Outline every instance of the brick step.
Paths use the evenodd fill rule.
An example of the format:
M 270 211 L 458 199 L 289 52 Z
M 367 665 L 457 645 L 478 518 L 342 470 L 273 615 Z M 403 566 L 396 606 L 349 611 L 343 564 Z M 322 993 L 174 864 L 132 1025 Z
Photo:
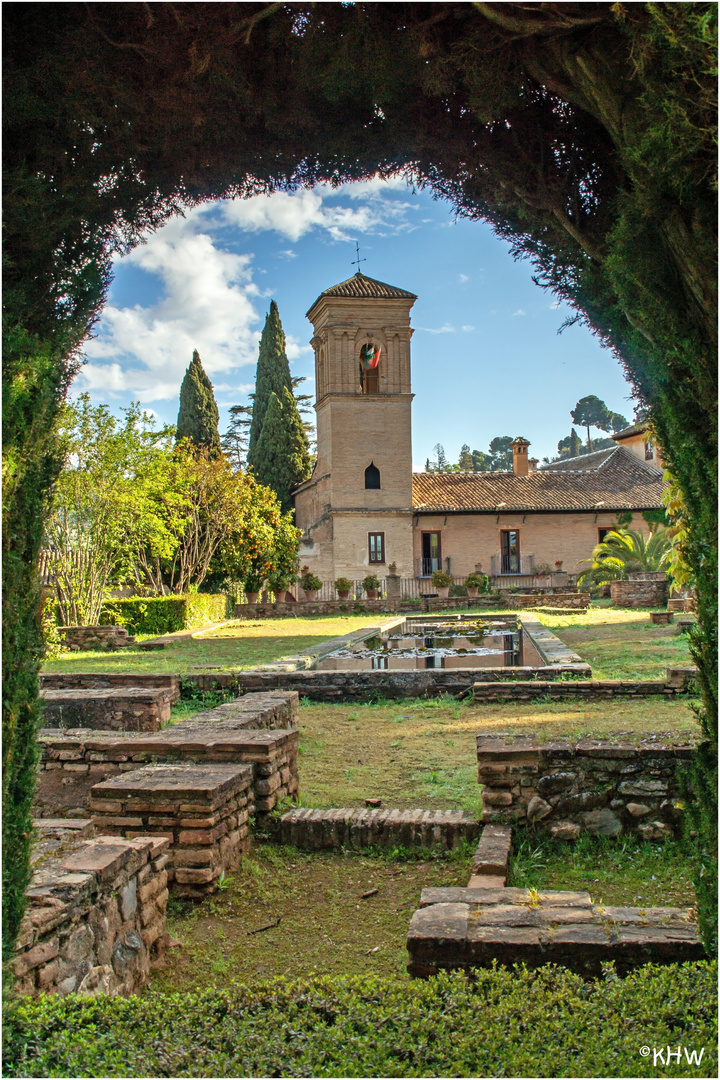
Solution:
M 472 689 L 473 702 L 479 703 L 503 700 L 531 700 L 540 696 L 546 696 L 554 700 L 575 697 L 595 699 L 660 695 L 671 697 L 682 690 L 669 682 L 658 680 L 637 681 L 623 680 L 584 680 L 552 681 L 539 679 L 535 680 L 508 682 L 474 682 Z
M 458 846 L 462 840 L 474 841 L 479 831 L 478 821 L 471 815 L 459 811 L 342 808 L 338 809 L 320 809 L 298 808 L 285 813 L 280 820 L 280 840 L 303 849 L 314 850 L 342 847 L 359 849 L 374 846 L 389 848 L 398 846 L 449 850 Z
M 421 893 L 421 906 L 414 914 L 408 932 L 409 974 L 425 978 L 441 971 L 489 966 L 495 961 L 505 965 L 521 963 L 533 967 L 556 963 L 586 976 L 600 976 L 603 964 L 613 961 L 619 974 L 650 962 L 665 964 L 701 960 L 705 954 L 689 909 L 620 907 L 595 905 L 587 892 L 539 891 L 516 889 L 425 888 Z
M 40 700 L 43 712 L 42 722 L 44 727 L 83 728 L 118 731 L 159 731 L 163 725 L 169 723 L 173 691 L 169 688 L 151 688 L 131 686 L 120 686 L 107 689 L 43 689 Z
M 485 825 L 472 864 L 472 874 L 467 888 L 482 887 L 504 887 L 507 879 L 512 841 L 512 830 L 509 826 Z

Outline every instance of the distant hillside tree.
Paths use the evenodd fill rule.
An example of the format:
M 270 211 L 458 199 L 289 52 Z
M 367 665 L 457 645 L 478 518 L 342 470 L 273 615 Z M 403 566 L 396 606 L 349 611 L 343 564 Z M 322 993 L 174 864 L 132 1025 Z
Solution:
M 489 444 L 489 449 L 491 458 L 490 467 L 490 471 L 494 472 L 503 471 L 512 471 L 513 464 L 512 453 L 512 443 L 513 439 L 511 436 L 495 437 Z
M 184 376 L 180 391 L 180 404 L 178 416 L 176 438 L 178 442 L 186 438 L 197 447 L 205 450 L 212 455 L 218 455 L 221 450 L 220 437 L 218 427 L 219 415 L 213 392 L 212 385 L 203 368 L 198 351 L 194 350 L 192 360 Z
M 582 451 L 582 443 L 574 427 L 571 430 L 570 435 L 560 440 L 557 445 L 558 453 L 560 458 L 573 458 L 581 455 Z
M 309 450 L 307 435 L 298 411 L 294 396 L 288 388 L 282 387 L 281 396 L 271 393 L 261 432 L 253 456 L 253 472 L 258 482 L 273 489 L 279 498 L 283 511 L 293 509 L 292 490 L 310 476 Z
M 459 471 L 466 472 L 473 472 L 473 457 L 469 444 L 463 444 L 461 448 L 458 463 Z
M 283 388 L 292 393 L 293 387 L 286 351 L 286 344 L 277 304 L 273 299 L 266 319 L 260 341 L 255 383 L 249 439 L 248 456 L 248 466 L 255 466 L 257 447 L 273 392 L 281 401 Z
M 252 406 L 234 405 L 229 408 L 230 418 L 229 425 L 221 439 L 221 449 L 230 462 L 234 471 L 239 471 L 245 467 L 248 445 L 249 434 L 252 412 Z
M 587 434 L 587 446 L 590 453 L 594 448 L 590 436 L 590 426 L 605 432 L 611 431 L 616 432 L 629 425 L 625 417 L 608 409 L 604 401 L 593 395 L 580 399 L 570 414 L 573 422 L 586 428 Z

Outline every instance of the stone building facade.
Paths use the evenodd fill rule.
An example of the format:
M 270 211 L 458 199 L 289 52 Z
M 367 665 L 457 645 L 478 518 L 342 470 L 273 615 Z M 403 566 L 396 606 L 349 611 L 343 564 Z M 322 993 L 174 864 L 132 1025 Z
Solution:
M 318 456 L 312 476 L 295 491 L 296 524 L 301 528 L 300 561 L 326 583 L 342 576 L 358 581 L 371 572 L 385 578 L 392 562 L 399 577 L 427 579 L 438 568 L 463 577 L 478 568 L 498 578 L 526 575 L 542 564 L 574 574 L 621 514 L 632 514 L 632 528 L 650 532 L 642 512 L 662 507 L 662 474 L 654 461 L 646 461 L 624 445 L 541 467 L 528 455 L 529 441 L 518 436 L 513 443 L 513 472 L 501 473 L 412 473 L 410 311 L 417 297 L 409 292 L 359 274 L 323 292 L 307 312 L 314 330 Z

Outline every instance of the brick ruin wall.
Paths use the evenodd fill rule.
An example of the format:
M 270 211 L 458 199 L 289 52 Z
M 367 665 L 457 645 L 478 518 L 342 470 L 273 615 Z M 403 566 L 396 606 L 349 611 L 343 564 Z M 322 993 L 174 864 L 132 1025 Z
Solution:
M 74 843 L 68 852 L 38 864 L 27 892 L 27 907 L 17 940 L 15 958 L 12 964 L 17 993 L 34 996 L 40 993 L 95 995 L 136 994 L 147 984 L 151 968 L 160 962 L 168 944 L 165 909 L 168 897 L 166 839 L 145 837 L 129 840 L 103 836 Z
M 323 600 L 273 603 L 239 604 L 234 608 L 234 617 L 240 619 L 278 618 L 299 615 L 306 616 L 353 613 L 390 614 L 401 612 L 430 612 L 450 610 L 461 608 L 483 608 L 495 606 L 506 607 L 506 597 L 485 594 L 477 597 L 466 596 L 443 598 L 435 596 L 419 597 L 408 600 L 387 599 L 335 600 Z
M 81 726 L 101 730 L 156 732 L 171 721 L 172 690 L 126 686 L 115 689 L 43 689 L 40 698 L 43 716 L 43 727 L 70 728 Z
M 501 737 L 479 735 L 477 739 L 478 778 L 483 787 L 483 822 L 509 824 L 524 822 L 545 829 L 560 839 L 575 840 L 583 830 L 603 836 L 616 836 L 628 830 L 645 839 L 658 839 L 675 835 L 682 808 L 676 771 L 677 763 L 692 758 L 694 747 L 665 745 L 649 740 L 637 745 L 599 741 L 534 743 L 519 736 L 507 741 Z
M 101 649 L 118 649 L 134 644 L 135 638 L 129 635 L 127 630 L 124 626 L 104 625 L 95 626 L 58 626 L 58 632 L 66 649 L 73 651 L 83 651 Z
M 668 599 L 668 580 L 640 580 L 632 579 L 610 582 L 610 594 L 612 602 L 615 606 L 622 608 L 646 608 L 665 606 Z
M 520 609 L 538 607 L 563 608 L 584 611 L 590 602 L 590 595 L 586 593 L 547 593 L 517 594 L 507 593 L 504 598 L 508 609 Z

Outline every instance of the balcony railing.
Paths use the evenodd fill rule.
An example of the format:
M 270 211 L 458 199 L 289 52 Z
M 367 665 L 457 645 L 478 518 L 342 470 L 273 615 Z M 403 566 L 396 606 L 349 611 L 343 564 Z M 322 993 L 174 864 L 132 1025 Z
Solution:
M 522 555 L 510 555 L 499 554 L 491 556 L 491 576 L 527 574 L 534 574 L 534 554 Z
M 430 577 L 434 572 L 443 570 L 442 564 L 442 560 L 438 558 L 426 558 L 422 557 L 417 560 L 417 576 L 420 578 Z

